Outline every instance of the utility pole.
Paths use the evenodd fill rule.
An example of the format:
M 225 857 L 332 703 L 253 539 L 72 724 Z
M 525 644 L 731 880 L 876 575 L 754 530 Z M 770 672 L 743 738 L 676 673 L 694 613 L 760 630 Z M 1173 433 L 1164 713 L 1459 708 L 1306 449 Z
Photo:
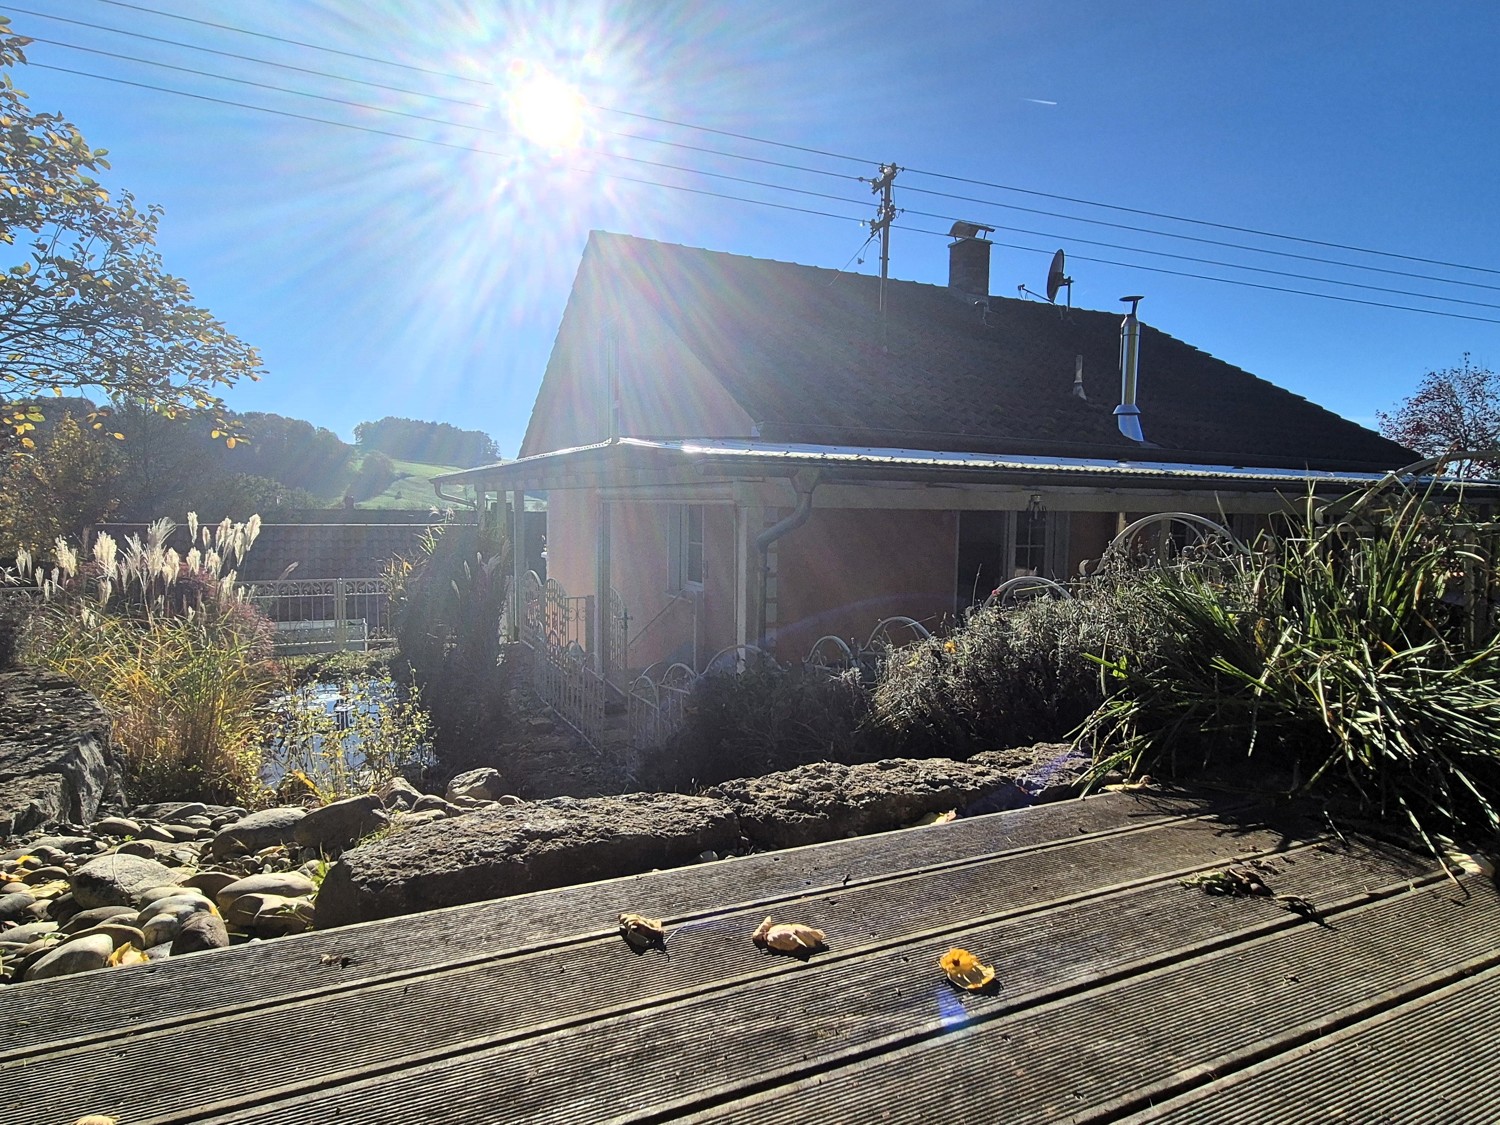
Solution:
M 882 320 L 882 330 L 884 334 L 884 319 L 886 299 L 886 282 L 888 278 L 890 228 L 897 211 L 893 203 L 893 182 L 900 168 L 893 163 L 887 163 L 880 166 L 878 175 L 870 181 L 872 193 L 881 195 L 876 217 L 867 222 L 872 235 L 879 234 L 881 241 L 881 282 L 879 292 L 879 309 Z

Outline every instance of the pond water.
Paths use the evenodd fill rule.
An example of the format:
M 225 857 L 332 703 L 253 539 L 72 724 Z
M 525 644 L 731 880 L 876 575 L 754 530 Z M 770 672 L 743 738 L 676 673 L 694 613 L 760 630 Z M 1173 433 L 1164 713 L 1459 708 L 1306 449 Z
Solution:
M 421 730 L 408 729 L 414 708 L 405 687 L 387 678 L 361 677 L 336 683 L 316 682 L 276 697 L 269 705 L 275 717 L 275 735 L 263 750 L 262 782 L 274 789 L 288 774 L 298 770 L 320 787 L 349 793 L 381 780 L 372 775 L 419 771 L 431 763 L 432 751 Z

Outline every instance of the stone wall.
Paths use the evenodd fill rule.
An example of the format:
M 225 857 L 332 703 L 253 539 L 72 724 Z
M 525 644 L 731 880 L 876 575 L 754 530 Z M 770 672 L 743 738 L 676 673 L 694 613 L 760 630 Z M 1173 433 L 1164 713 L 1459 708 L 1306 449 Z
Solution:
M 0 838 L 16 835 L 47 824 L 88 824 L 98 816 L 101 804 L 122 800 L 120 768 L 111 752 L 109 718 L 99 702 L 68 678 L 24 667 L 0 673 Z

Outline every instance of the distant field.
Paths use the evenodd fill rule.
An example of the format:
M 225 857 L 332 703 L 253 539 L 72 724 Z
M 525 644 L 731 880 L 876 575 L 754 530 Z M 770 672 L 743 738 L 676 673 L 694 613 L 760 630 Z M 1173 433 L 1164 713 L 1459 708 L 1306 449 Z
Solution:
M 398 476 L 383 492 L 368 500 L 361 500 L 356 506 L 363 509 L 428 510 L 441 504 L 431 483 L 433 476 L 462 470 L 457 466 L 439 466 L 393 459 L 393 465 Z M 355 454 L 344 473 L 330 480 L 327 488 L 320 497 L 329 507 L 341 507 L 343 496 L 352 483 L 363 462 L 363 456 Z

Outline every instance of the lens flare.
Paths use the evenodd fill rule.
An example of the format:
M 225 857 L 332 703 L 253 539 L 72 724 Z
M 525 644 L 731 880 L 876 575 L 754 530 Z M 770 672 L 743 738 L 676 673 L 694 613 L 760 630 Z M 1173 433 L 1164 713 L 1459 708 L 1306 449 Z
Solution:
M 532 63 L 518 62 L 511 65 L 511 81 L 507 99 L 508 114 L 512 127 L 522 136 L 536 145 L 559 152 L 575 149 L 582 143 L 588 124 L 589 106 L 578 89 L 544 68 Z

